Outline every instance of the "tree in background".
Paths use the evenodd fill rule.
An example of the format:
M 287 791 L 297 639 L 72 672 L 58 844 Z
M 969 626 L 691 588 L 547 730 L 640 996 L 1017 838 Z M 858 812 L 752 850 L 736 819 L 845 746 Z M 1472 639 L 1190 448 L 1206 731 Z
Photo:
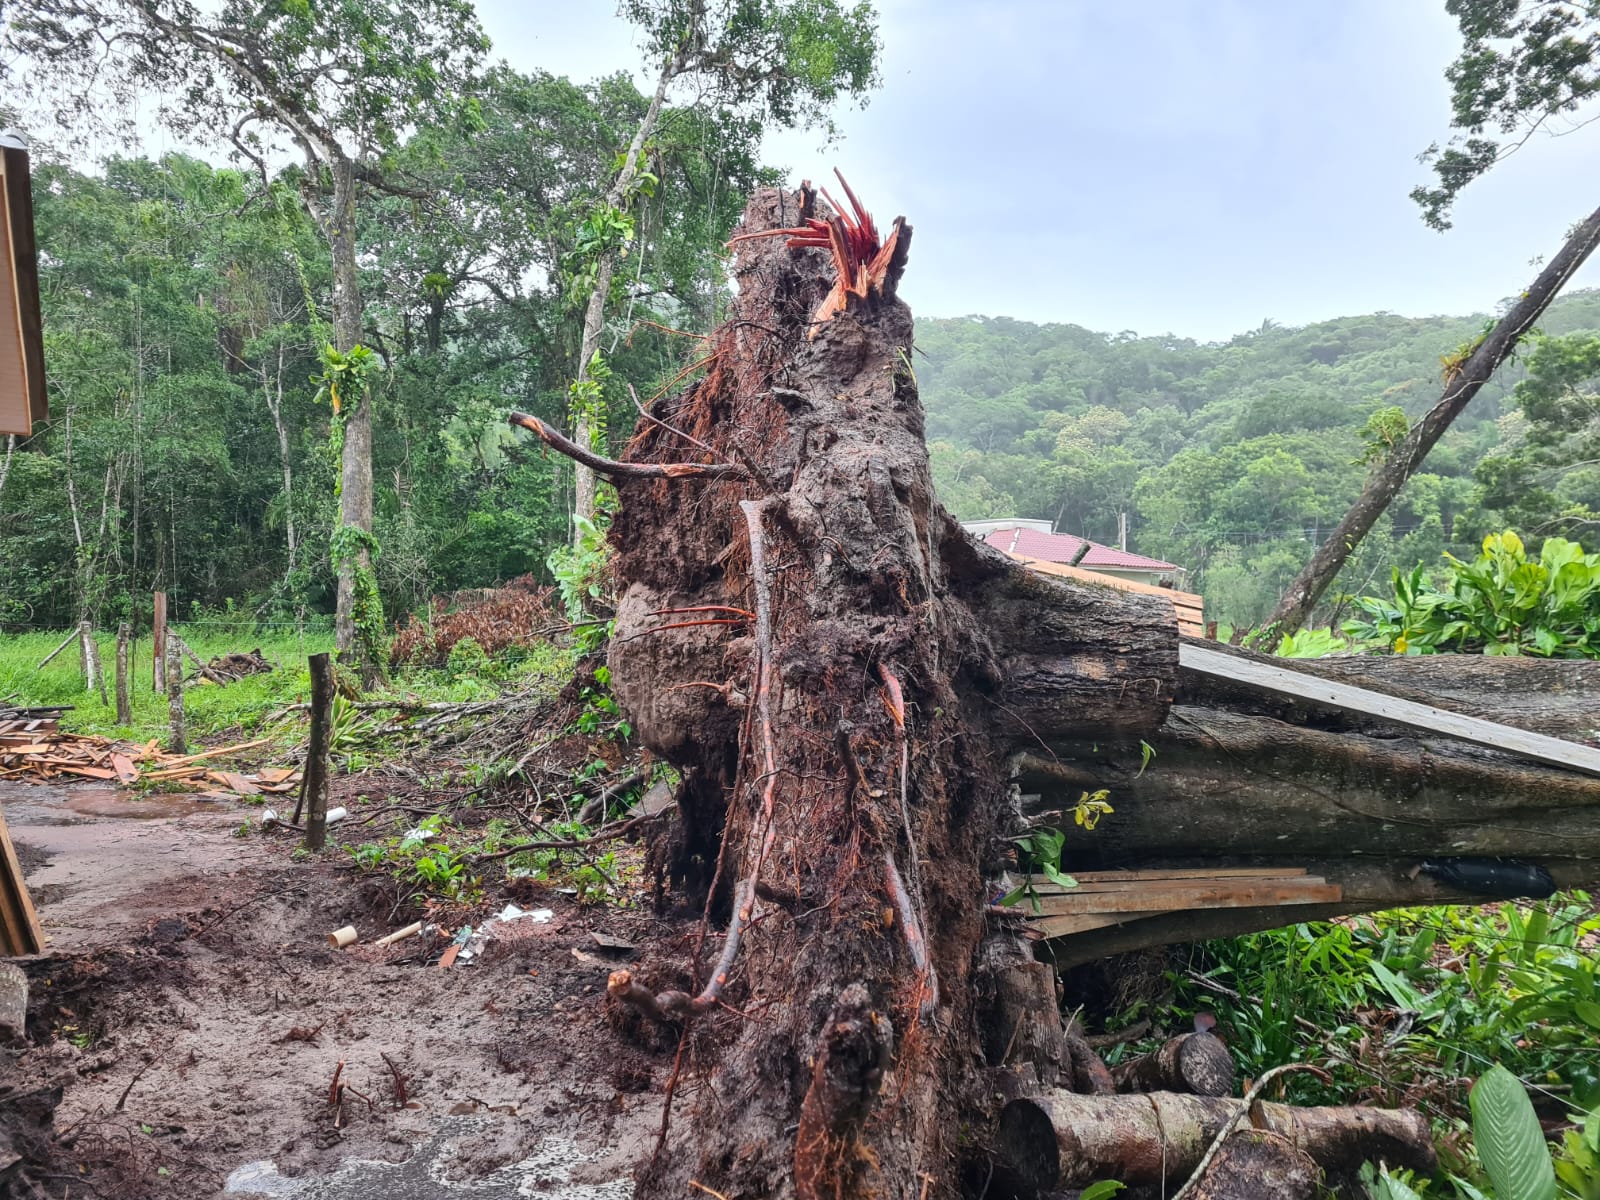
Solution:
M 1600 88 L 1600 15 L 1592 4 L 1541 0 L 1447 0 L 1447 8 L 1459 23 L 1464 41 L 1462 52 L 1446 71 L 1453 88 L 1453 126 L 1462 132 L 1447 149 L 1429 148 L 1439 185 L 1413 190 L 1427 223 L 1438 229 L 1449 228 L 1449 210 L 1461 189 L 1557 119 L 1575 115 Z M 1535 323 L 1600 241 L 1600 208 L 1579 225 L 1545 269 L 1492 328 L 1445 360 L 1443 395 L 1372 472 L 1360 496 L 1282 596 L 1260 634 L 1267 645 L 1299 630 L 1349 557 L 1453 421 L 1532 330 Z
M 836 0 L 781 0 L 758 4 L 733 0 L 624 0 L 619 11 L 644 30 L 646 55 L 660 64 L 654 93 L 615 162 L 613 176 L 602 200 L 582 219 L 573 263 L 574 291 L 587 294 L 576 382 L 572 390 L 573 426 L 578 444 L 592 445 L 603 420 L 603 402 L 596 371 L 608 305 L 612 303 L 617 265 L 635 238 L 635 203 L 653 192 L 658 177 L 646 167 L 670 89 L 679 80 L 693 80 L 699 87 L 694 109 L 743 115 L 745 136 L 753 148 L 767 124 L 788 128 L 827 124 L 829 107 L 841 96 L 860 98 L 878 82 L 876 14 L 867 0 L 848 6 Z M 596 481 L 593 472 L 579 463 L 575 475 L 575 541 L 595 513 Z
M 49 72 L 57 87 L 72 96 L 69 114 L 87 118 L 96 103 L 93 87 L 104 83 L 124 102 L 146 91 L 162 97 L 161 120 L 180 135 L 209 141 L 223 136 L 266 177 L 266 157 L 282 138 L 291 142 L 303 160 L 302 198 L 327 241 L 332 258 L 332 336 L 328 354 L 329 394 L 341 427 L 340 519 L 331 544 L 339 575 L 336 629 L 338 649 L 369 677 L 378 669 L 373 625 L 382 621 L 372 569 L 372 391 L 362 339 L 362 306 L 356 254 L 357 200 L 364 190 L 406 190 L 384 168 L 406 128 L 470 113 L 463 90 L 487 44 L 468 0 L 347 0 L 325 5 L 227 0 L 217 12 L 205 12 L 184 0 L 26 0 L 13 7 L 8 38 L 14 48 Z

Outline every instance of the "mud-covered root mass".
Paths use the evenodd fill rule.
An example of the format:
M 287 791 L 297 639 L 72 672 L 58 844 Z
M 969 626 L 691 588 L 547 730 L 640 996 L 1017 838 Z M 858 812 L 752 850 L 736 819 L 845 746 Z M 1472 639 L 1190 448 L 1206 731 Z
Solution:
M 692 1183 L 730 1195 L 957 1195 L 969 1131 L 984 1119 L 972 967 L 985 931 L 985 871 L 993 871 L 1013 814 L 1002 777 L 1007 747 L 1035 722 L 1054 732 L 1063 696 L 1088 697 L 1065 720 L 1144 729 L 1165 710 L 1173 634 L 1157 615 L 1115 598 L 1105 611 L 1128 618 L 1134 649 L 1121 664 L 1085 675 L 1070 664 L 1095 608 L 1065 588 L 1035 589 L 1015 567 L 970 542 L 933 495 L 913 361 L 911 314 L 895 293 L 912 235 L 901 220 L 877 283 L 838 297 L 839 257 L 802 238 L 751 236 L 834 220 L 825 203 L 807 188 L 756 193 L 733 244 L 737 301 L 711 340 L 700 381 L 648 410 L 615 478 L 623 508 L 613 528 L 620 599 L 610 661 L 616 688 L 645 744 L 683 769 L 679 826 L 659 866 L 672 898 L 702 919 L 676 1104 L 661 1148 L 642 1177 L 640 1195 L 682 1195 Z M 996 640 L 1026 622 L 1047 669 L 1015 672 Z M 1128 669 L 1146 676 L 1119 707 L 1095 695 Z M 639 472 L 648 464 L 726 464 L 720 473 Z M 627 987 L 662 992 L 666 982 L 643 977 Z

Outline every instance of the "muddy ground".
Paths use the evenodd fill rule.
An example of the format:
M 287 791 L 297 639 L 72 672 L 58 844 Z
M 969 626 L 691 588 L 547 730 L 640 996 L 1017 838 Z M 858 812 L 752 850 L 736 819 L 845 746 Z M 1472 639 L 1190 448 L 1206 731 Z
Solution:
M 595 931 L 640 947 L 646 957 L 682 941 L 683 926 L 658 923 L 646 905 L 594 907 L 525 880 L 489 886 L 473 920 L 516 902 L 552 910 L 544 924 L 525 920 L 476 960 L 440 969 L 441 943 L 401 942 L 384 952 L 369 943 L 412 917 L 395 907 L 393 892 L 351 870 L 343 853 L 295 862 L 295 834 L 235 836 L 261 810 L 178 796 L 132 799 L 109 789 L 0 783 L 0 800 L 50 943 L 47 955 L 32 964 L 28 1040 L 0 1063 L 0 1095 L 62 1086 L 52 1130 L 25 1156 L 36 1193 L 49 1196 L 361 1198 L 628 1197 L 634 1167 L 653 1146 L 677 1041 L 658 1029 L 617 1033 L 607 1021 L 604 982 L 629 952 L 601 949 Z M 362 943 L 343 952 L 328 945 L 328 932 L 354 924 Z M 330 1105 L 330 1089 L 342 1061 L 343 1103 Z M 360 790 L 382 795 L 369 777 Z

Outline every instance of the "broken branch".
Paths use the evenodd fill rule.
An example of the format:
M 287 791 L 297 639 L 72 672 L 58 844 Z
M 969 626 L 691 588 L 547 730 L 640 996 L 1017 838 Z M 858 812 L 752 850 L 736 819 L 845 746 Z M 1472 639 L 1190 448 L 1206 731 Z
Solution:
M 649 478 L 679 478 L 696 477 L 714 479 L 734 478 L 741 479 L 748 478 L 748 473 L 739 465 L 726 463 L 708 464 L 684 463 L 653 464 L 647 463 L 622 463 L 599 455 L 578 445 L 535 416 L 514 410 L 508 417 L 509 423 L 533 432 L 549 447 L 598 473 L 614 478 L 644 479 Z

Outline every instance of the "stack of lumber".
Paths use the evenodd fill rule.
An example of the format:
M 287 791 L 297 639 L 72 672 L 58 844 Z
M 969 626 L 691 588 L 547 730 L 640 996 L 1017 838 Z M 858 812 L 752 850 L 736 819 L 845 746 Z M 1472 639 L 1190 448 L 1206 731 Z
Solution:
M 1158 596 L 1171 601 L 1174 607 L 1174 617 L 1181 635 L 1197 639 L 1206 637 L 1202 595 L 1196 594 L 1100 573 L 1062 563 L 1057 563 L 1008 552 L 1008 557 L 1022 563 L 1025 567 L 1034 572 L 1127 591 Z
M 1339 902 L 1342 898 L 1342 888 L 1301 868 L 1243 867 L 1070 872 L 1078 886 L 1066 889 L 1041 876 L 1032 877 L 1037 908 L 1025 899 L 1015 907 L 1025 915 L 1027 932 L 1035 938 L 1055 938 L 1194 909 L 1239 908 L 1285 908 L 1282 924 L 1294 924 L 1293 905 Z
M 252 796 L 289 793 L 299 784 L 300 772 L 287 768 L 263 769 L 250 775 L 209 766 L 207 761 L 267 744 L 265 739 L 179 757 L 158 750 L 156 739 L 142 744 L 119 742 L 95 736 L 53 732 L 20 740 L 12 733 L 0 737 L 0 779 L 19 779 L 32 782 L 86 779 L 130 785 L 143 780 L 174 783 L 192 790 L 219 790 L 220 794 Z
M 0 705 L 0 748 L 9 742 L 27 742 L 56 731 L 60 714 L 70 710 L 70 706 L 19 708 Z

